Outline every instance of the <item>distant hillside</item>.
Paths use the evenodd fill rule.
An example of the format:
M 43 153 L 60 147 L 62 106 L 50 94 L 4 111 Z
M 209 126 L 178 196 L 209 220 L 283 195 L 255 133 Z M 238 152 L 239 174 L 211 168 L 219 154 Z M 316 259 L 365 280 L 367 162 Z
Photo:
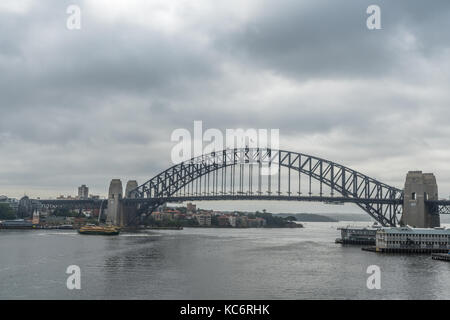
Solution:
M 282 217 L 286 217 L 291 216 L 296 217 L 297 221 L 306 222 L 338 222 L 338 220 L 326 216 L 315 214 L 302 213 L 292 214 L 284 213 L 281 213 L 277 214 L 273 214 Z
M 366 213 L 362 212 L 360 213 L 336 213 L 324 214 L 324 215 L 340 221 L 349 221 L 374 222 L 374 220 Z

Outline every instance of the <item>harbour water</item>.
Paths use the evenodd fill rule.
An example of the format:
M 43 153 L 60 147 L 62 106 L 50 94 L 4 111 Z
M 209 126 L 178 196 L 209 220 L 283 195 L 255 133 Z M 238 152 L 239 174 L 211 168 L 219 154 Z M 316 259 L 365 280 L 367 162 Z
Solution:
M 412 255 L 382 254 L 362 251 L 360 246 L 342 246 L 333 242 L 339 235 L 337 227 L 346 226 L 349 222 L 329 223 L 317 223 L 309 222 L 301 229 L 244 229 L 186 228 L 182 230 L 150 230 L 140 233 L 122 233 L 118 236 L 82 236 L 71 230 L 0 230 L 0 299 L 341 299 L 450 299 L 450 263 L 432 260 L 430 255 Z M 81 267 L 81 290 L 69 290 L 66 286 L 67 277 L 66 270 L 71 264 Z M 369 276 L 366 272 L 369 265 L 378 265 L 381 270 L 381 289 L 369 290 L 365 284 Z M 354 223 L 365 227 L 366 222 Z

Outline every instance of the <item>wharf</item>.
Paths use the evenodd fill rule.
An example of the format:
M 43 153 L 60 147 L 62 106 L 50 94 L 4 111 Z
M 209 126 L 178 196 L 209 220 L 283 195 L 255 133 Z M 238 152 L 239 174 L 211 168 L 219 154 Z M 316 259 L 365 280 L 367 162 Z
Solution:
M 375 252 L 386 253 L 393 253 L 414 254 L 420 254 L 441 253 L 447 253 L 449 249 L 439 249 L 435 248 L 431 249 L 423 248 L 389 248 L 391 249 L 385 248 L 378 248 L 374 246 L 369 246 L 371 247 L 363 247 L 362 250 L 365 251 Z
M 450 261 L 450 254 L 448 253 L 434 253 L 436 254 L 432 254 L 432 259 L 435 260 Z
M 365 239 L 345 239 L 337 238 L 335 241 L 335 243 L 340 244 L 344 244 L 361 245 L 373 245 L 375 244 L 375 240 Z

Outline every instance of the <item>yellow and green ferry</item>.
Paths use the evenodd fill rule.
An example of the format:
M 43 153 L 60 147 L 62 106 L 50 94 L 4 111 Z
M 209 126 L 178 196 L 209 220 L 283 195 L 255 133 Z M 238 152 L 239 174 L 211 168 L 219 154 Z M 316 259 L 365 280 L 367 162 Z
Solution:
M 119 235 L 120 231 L 120 228 L 113 226 L 84 226 L 79 229 L 78 228 L 78 233 L 86 235 Z

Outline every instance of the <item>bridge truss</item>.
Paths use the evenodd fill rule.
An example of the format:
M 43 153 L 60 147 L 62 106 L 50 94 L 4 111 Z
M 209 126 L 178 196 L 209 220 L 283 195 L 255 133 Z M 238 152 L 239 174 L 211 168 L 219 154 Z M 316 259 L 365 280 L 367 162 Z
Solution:
M 138 204 L 141 213 L 149 214 L 164 202 L 195 200 L 268 200 L 313 201 L 335 204 L 351 202 L 357 205 L 383 226 L 395 226 L 399 224 L 402 211 L 403 196 L 402 191 L 337 163 L 305 154 L 281 150 L 251 148 L 229 149 L 200 156 L 177 164 L 162 172 L 129 193 L 124 201 Z
M 431 206 L 431 211 L 435 213 L 436 214 L 450 214 L 450 200 L 428 200 L 427 202 L 426 200 L 427 205 Z

